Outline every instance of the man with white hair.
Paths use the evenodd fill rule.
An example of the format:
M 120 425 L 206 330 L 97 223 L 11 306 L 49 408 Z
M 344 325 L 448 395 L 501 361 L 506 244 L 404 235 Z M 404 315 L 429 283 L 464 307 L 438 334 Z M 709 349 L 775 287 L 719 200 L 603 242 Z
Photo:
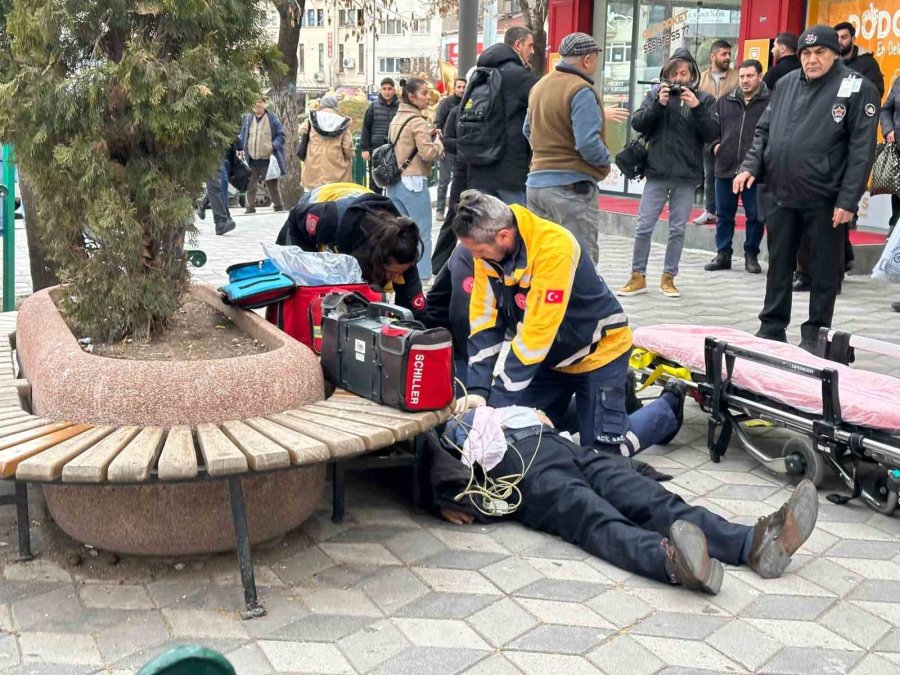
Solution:
M 533 154 L 530 172 L 526 184 L 528 207 L 535 214 L 560 224 L 574 234 L 586 248 L 595 265 L 599 260 L 598 231 L 599 224 L 598 183 L 610 173 L 611 157 L 604 141 L 602 104 L 593 79 L 600 63 L 601 48 L 589 34 L 577 32 L 565 36 L 559 44 L 560 63 L 531 90 L 524 131 L 532 146 Z
M 519 205 L 508 206 L 496 198 L 471 189 L 462 194 L 453 226 L 461 244 L 474 258 L 469 315 L 467 394 L 458 404 L 459 411 L 487 404 L 497 407 L 520 405 L 541 409 L 558 426 L 562 424 L 574 394 L 581 444 L 630 457 L 653 443 L 667 443 L 680 429 L 685 391 L 681 383 L 673 381 L 660 398 L 629 416 L 626 410 L 626 384 L 632 337 L 624 311 L 575 237 L 560 225 L 543 219 Z M 492 375 L 507 332 L 515 333 L 501 373 L 494 382 Z

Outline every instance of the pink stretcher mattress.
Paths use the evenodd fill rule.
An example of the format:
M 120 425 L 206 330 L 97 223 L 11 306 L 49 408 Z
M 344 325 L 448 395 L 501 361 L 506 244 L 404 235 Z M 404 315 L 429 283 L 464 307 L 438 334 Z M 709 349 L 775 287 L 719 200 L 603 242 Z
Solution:
M 705 372 L 704 345 L 706 336 L 714 336 L 734 345 L 814 367 L 827 367 L 837 370 L 842 417 L 845 422 L 869 428 L 895 433 L 900 431 L 900 379 L 889 376 L 853 368 L 817 357 L 796 346 L 758 338 L 745 332 L 729 328 L 665 324 L 638 328 L 634 332 L 634 344 L 698 373 Z M 738 358 L 735 362 L 733 381 L 735 386 L 779 402 L 800 411 L 815 414 L 822 414 L 821 381 Z

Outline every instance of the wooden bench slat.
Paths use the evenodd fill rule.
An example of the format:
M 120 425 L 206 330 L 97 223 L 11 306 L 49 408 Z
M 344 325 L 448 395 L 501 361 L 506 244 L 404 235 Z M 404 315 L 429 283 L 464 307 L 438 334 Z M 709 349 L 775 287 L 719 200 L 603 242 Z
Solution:
M 333 425 L 322 426 L 299 418 L 280 413 L 276 413 L 267 416 L 268 419 L 278 424 L 323 442 L 328 446 L 332 459 L 361 454 L 367 450 L 363 439 L 358 436 L 335 429 Z
M 225 433 L 246 456 L 248 464 L 253 471 L 260 471 L 288 467 L 291 463 L 291 458 L 287 450 L 267 437 L 252 428 L 242 421 L 236 420 L 224 422 L 220 426 Z
M 251 418 L 243 421 L 250 427 L 277 443 L 288 451 L 292 464 L 299 466 L 329 461 L 332 457 L 327 445 L 321 441 L 283 426 L 264 418 Z
M 136 426 L 129 426 L 116 429 L 113 433 L 101 440 L 95 445 L 74 458 L 63 467 L 62 476 L 63 482 L 102 482 L 106 479 L 107 469 L 110 464 L 122 449 L 140 432 L 140 428 Z
M 403 441 L 420 432 L 420 426 L 416 421 L 382 417 L 367 411 L 348 411 L 315 404 L 304 406 L 303 410 L 320 414 L 342 421 L 349 421 L 384 429 L 391 431 L 396 441 Z
M 20 480 L 44 482 L 53 481 L 59 479 L 65 464 L 96 444 L 115 430 L 113 426 L 97 427 L 78 435 L 20 463 L 16 472 L 16 477 Z
M 50 423 L 45 420 L 40 420 L 39 425 L 33 422 L 23 423 L 24 429 L 7 435 L 0 434 L 0 451 L 29 440 L 64 429 L 72 425 L 68 423 Z
M 163 480 L 169 480 L 190 479 L 196 477 L 198 473 L 198 467 L 196 451 L 194 445 L 191 428 L 185 425 L 180 425 L 170 429 L 161 453 L 158 463 L 158 479 Z
M 247 458 L 241 451 L 216 425 L 209 423 L 203 423 L 197 426 L 197 435 L 202 456 L 206 465 L 207 472 L 212 476 L 216 476 L 248 472 Z
M 410 415 L 415 416 L 431 426 L 448 419 L 452 414 L 452 407 L 449 406 L 440 410 L 416 412 L 409 412 L 381 404 L 375 402 L 344 390 L 337 390 L 334 395 L 325 401 L 327 404 L 331 402 L 360 407 L 372 407 L 405 415 Z
M 67 427 L 63 429 L 19 444 L 0 451 L 0 478 L 8 478 L 14 475 L 19 464 L 27 459 L 59 444 L 92 428 L 91 425 L 83 424 Z
M 352 401 L 334 401 L 330 399 L 313 405 L 334 410 L 345 411 L 349 413 L 363 413 L 369 415 L 373 415 L 384 418 L 411 422 L 415 424 L 419 432 L 427 431 L 437 423 L 437 417 L 433 412 L 409 413 L 385 406 L 358 405 Z
M 0 442 L 5 443 L 6 437 L 11 436 L 20 432 L 32 429 L 48 424 L 50 422 L 43 418 L 29 416 L 29 419 L 11 421 L 7 424 L 0 423 Z
M 392 445 L 395 441 L 394 434 L 389 430 L 376 427 L 370 427 L 366 425 L 345 420 L 340 420 L 313 412 L 309 412 L 304 409 L 288 410 L 285 414 L 304 420 L 324 426 L 330 426 L 343 432 L 359 436 L 364 441 L 365 449 L 371 451 Z
M 4 405 L 0 404 L 0 413 L 4 414 L 12 412 L 27 412 L 21 406 L 17 404 L 11 405 Z
M 10 410 L 6 412 L 0 411 L 0 420 L 5 424 L 13 420 L 22 419 L 28 419 L 34 416 L 25 411 L 20 407 L 16 408 L 10 408 Z
M 165 428 L 151 426 L 143 428 L 140 432 L 115 458 L 108 467 L 107 477 L 110 482 L 140 482 L 148 479 L 157 459 L 165 437 Z

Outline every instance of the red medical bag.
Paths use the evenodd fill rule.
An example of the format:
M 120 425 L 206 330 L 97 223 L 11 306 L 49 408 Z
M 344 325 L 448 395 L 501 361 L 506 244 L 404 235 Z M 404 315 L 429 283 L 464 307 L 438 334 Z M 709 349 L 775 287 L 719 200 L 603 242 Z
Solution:
M 298 286 L 292 296 L 268 307 L 266 311 L 266 319 L 294 338 L 310 347 L 317 354 L 321 354 L 322 328 L 322 319 L 323 315 L 322 302 L 327 294 L 340 291 L 356 293 L 366 300 L 377 302 L 383 300 L 383 294 L 364 283 L 356 284 L 312 286 Z

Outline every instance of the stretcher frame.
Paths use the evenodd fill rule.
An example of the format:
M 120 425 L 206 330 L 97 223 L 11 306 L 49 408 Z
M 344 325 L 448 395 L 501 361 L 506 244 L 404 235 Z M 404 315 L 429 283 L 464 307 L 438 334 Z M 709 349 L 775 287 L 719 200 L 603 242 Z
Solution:
M 846 422 L 841 417 L 838 370 L 829 367 L 816 368 L 734 345 L 714 337 L 707 337 L 704 346 L 705 373 L 691 373 L 691 381 L 682 378 L 692 396 L 709 415 L 707 441 L 710 459 L 718 464 L 733 436 L 748 454 L 774 472 L 812 480 L 817 487 L 821 484 L 827 467 L 840 478 L 851 495 L 830 494 L 827 498 L 834 503 L 844 503 L 859 497 L 872 509 L 887 515 L 896 510 L 900 493 L 900 436 Z M 739 358 L 818 380 L 822 391 L 822 414 L 807 413 L 735 385 L 732 380 L 735 363 Z M 893 356 L 900 353 L 900 346 L 823 329 L 819 337 L 817 355 L 846 363 L 853 360 L 855 348 Z M 784 444 L 781 457 L 773 457 L 754 442 L 740 423 L 757 419 L 799 434 Z M 672 363 L 658 357 L 655 363 L 638 371 L 638 379 L 642 382 L 649 378 L 659 363 Z M 865 464 L 878 465 L 861 478 L 858 471 Z M 673 379 L 674 375 L 664 372 L 660 378 Z

